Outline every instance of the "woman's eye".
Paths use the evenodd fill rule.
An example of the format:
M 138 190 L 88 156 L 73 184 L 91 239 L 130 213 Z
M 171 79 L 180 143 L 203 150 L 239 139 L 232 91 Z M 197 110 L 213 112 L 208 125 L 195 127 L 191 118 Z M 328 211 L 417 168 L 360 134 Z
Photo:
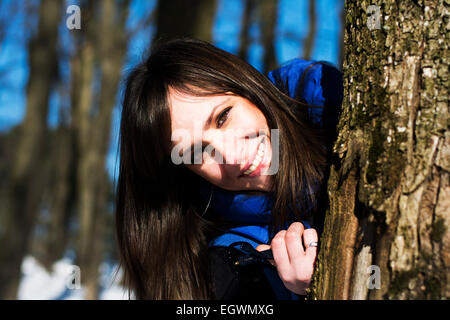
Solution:
M 225 122 L 228 118 L 229 111 L 233 108 L 231 107 L 232 106 L 228 107 L 221 112 L 217 118 L 216 123 L 218 127 L 221 127 Z

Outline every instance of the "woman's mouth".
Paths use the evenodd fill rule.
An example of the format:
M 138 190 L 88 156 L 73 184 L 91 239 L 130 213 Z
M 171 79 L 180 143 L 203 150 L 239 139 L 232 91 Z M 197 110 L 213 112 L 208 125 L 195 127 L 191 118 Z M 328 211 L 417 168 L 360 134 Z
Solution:
M 244 171 L 240 176 L 240 177 L 245 176 L 255 176 L 259 174 L 261 170 L 266 149 L 265 142 L 266 138 L 264 137 L 262 141 L 259 143 L 256 154 L 252 162 L 249 164 L 243 169 Z

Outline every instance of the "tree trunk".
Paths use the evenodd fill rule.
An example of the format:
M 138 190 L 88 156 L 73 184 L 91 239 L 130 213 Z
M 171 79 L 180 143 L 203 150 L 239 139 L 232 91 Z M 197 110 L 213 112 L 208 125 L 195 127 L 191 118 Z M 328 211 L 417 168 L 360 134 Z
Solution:
M 404 1 L 386 0 L 382 1 L 346 1 L 345 55 L 343 68 L 344 88 L 343 110 L 338 127 L 338 135 L 333 152 L 335 160 L 331 166 L 328 183 L 329 209 L 326 214 L 324 229 L 311 295 L 315 299 L 448 299 L 450 292 L 448 277 L 450 269 L 450 214 L 450 182 L 449 81 L 449 4 L 445 0 Z M 367 22 L 370 4 L 380 7 L 380 28 Z M 379 275 L 380 285 L 377 290 L 376 280 Z
M 92 208 L 95 200 L 94 195 L 90 195 L 91 187 L 90 174 L 96 174 L 91 172 L 86 173 L 87 161 L 87 146 L 91 137 L 91 129 L 89 117 L 89 111 L 92 107 L 93 103 L 92 83 L 93 79 L 94 63 L 94 41 L 91 37 L 90 30 L 95 28 L 82 20 L 83 25 L 79 48 L 76 56 L 73 58 L 72 65 L 73 86 L 72 101 L 73 127 L 75 131 L 77 158 L 77 175 L 76 180 L 77 208 L 79 223 L 77 258 L 76 263 L 80 266 L 82 284 L 86 286 L 86 280 L 91 278 L 91 273 L 89 269 L 91 252 L 89 250 L 93 247 L 86 244 L 92 240 L 92 218 L 93 212 Z M 92 8 L 83 7 L 81 12 L 90 16 L 94 12 Z
M 67 124 L 60 123 L 58 127 L 53 133 L 52 139 L 53 143 L 50 149 L 51 155 L 48 171 L 51 178 L 49 183 L 48 198 L 50 213 L 50 217 L 46 223 L 48 232 L 44 242 L 44 249 L 40 257 L 34 253 L 34 255 L 49 272 L 51 273 L 53 264 L 62 257 L 69 241 L 69 224 L 75 203 L 74 195 L 75 197 L 76 180 L 75 182 L 76 164 L 74 150 L 74 136 L 72 128 Z
M 264 48 L 263 65 L 263 73 L 266 74 L 271 70 L 273 70 L 278 66 L 275 51 L 275 31 L 277 20 L 277 16 L 278 0 L 266 0 L 259 3 L 259 10 L 260 20 L 262 39 L 262 44 Z
M 189 1 L 183 0 L 158 0 L 157 8 L 156 31 L 154 39 L 159 40 L 163 39 L 167 40 L 180 37 L 192 37 L 207 41 L 212 42 L 212 36 L 213 24 L 215 16 L 217 0 L 193 0 Z
M 124 57 L 125 57 L 127 37 L 124 30 L 128 12 L 129 1 L 123 1 L 118 4 L 113 1 L 102 1 L 88 9 L 92 16 L 99 12 L 101 16 L 97 19 L 98 23 L 89 25 L 84 43 L 81 49 L 79 59 L 74 62 L 75 78 L 79 78 L 77 90 L 79 98 L 74 94 L 76 104 L 74 108 L 77 135 L 78 163 L 77 181 L 78 191 L 78 205 L 80 225 L 78 260 L 80 266 L 82 283 L 86 289 L 85 299 L 96 299 L 98 295 L 98 270 L 101 262 L 105 238 L 103 228 L 105 216 L 107 212 L 107 198 L 109 187 L 105 164 L 110 138 L 112 111 L 115 105 Z M 98 93 L 92 91 L 92 82 L 100 80 L 100 89 Z M 101 73 L 101 79 L 94 78 L 94 71 L 99 61 L 99 69 Z
M 316 37 L 316 28 L 317 30 L 316 21 L 316 0 L 309 0 L 309 31 L 304 43 L 304 51 L 303 58 L 307 60 L 311 59 L 311 56 L 314 45 L 314 41 Z
M 255 5 L 255 0 L 244 0 L 244 11 L 242 21 L 242 26 L 240 31 L 238 56 L 244 61 L 248 61 L 248 50 L 251 40 L 249 36 L 249 31 L 253 15 L 254 17 Z
M 57 76 L 57 39 L 59 22 L 62 16 L 62 1 L 42 0 L 39 9 L 39 23 L 36 35 L 30 42 L 29 49 L 29 62 L 30 74 L 27 86 L 27 97 L 26 114 L 20 129 L 20 135 L 15 153 L 15 160 L 11 167 L 11 171 L 8 201 L 7 206 L 7 223 L 6 232 L 2 235 L 0 251 L 0 297 L 6 299 L 16 299 L 21 272 L 21 265 L 23 258 L 27 251 L 30 237 L 39 209 L 42 192 L 42 188 L 40 184 L 42 180 L 42 173 L 40 160 L 44 149 L 49 99 L 50 93 Z

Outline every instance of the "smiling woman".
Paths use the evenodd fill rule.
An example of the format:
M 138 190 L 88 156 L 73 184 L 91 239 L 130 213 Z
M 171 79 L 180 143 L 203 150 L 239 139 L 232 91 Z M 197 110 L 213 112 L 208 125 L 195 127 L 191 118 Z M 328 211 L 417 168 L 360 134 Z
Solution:
M 263 114 L 256 106 L 246 99 L 232 94 L 203 97 L 190 96 L 179 93 L 170 87 L 169 92 L 169 100 L 172 124 L 172 132 L 182 131 L 186 134 L 174 136 L 188 137 L 187 141 L 181 141 L 178 146 L 184 153 L 194 154 L 192 146 L 196 144 L 204 146 L 203 159 L 191 162 L 185 166 L 212 184 L 227 190 L 248 190 L 271 191 L 270 175 L 265 174 L 270 166 L 271 154 L 271 148 L 269 139 L 265 139 L 266 135 L 259 135 L 260 132 L 269 132 L 268 124 Z M 199 141 L 194 141 L 196 136 L 200 137 Z M 189 161 L 192 157 L 187 157 Z
M 180 39 L 156 45 L 148 58 L 133 69 L 126 80 L 120 131 L 120 170 L 117 188 L 116 215 L 117 236 L 127 284 L 138 299 L 222 299 L 240 297 L 266 297 L 284 298 L 304 293 L 310 282 L 316 255 L 317 234 L 304 219 L 314 211 L 317 187 L 322 182 L 326 150 L 316 129 L 312 127 L 305 116 L 308 105 L 290 97 L 280 81 L 279 89 L 266 77 L 242 60 L 205 42 L 191 39 Z M 273 250 L 273 258 L 258 252 L 269 247 Z M 269 170 L 274 162 L 279 162 L 278 170 Z M 177 157 L 183 157 L 183 162 L 173 160 Z M 200 159 L 194 152 L 199 149 Z

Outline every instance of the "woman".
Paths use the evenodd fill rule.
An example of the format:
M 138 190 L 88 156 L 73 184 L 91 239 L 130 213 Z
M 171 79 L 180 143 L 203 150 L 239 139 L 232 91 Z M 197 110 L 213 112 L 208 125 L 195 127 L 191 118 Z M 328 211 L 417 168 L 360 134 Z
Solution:
M 291 84 L 280 70 L 269 75 L 278 88 L 266 77 L 242 60 L 205 42 L 191 39 L 179 39 L 155 46 L 147 60 L 135 67 L 127 78 L 123 104 L 120 133 L 120 169 L 117 188 L 116 219 L 118 242 L 127 285 L 138 299 L 221 299 L 250 296 L 271 292 L 271 297 L 289 299 L 303 295 L 311 280 L 318 238 L 315 229 L 305 229 L 306 221 L 315 210 L 318 188 L 323 180 L 326 163 L 326 143 L 309 119 L 307 104 L 291 97 L 303 91 L 305 78 L 298 80 L 294 95 Z M 268 264 L 259 252 L 270 248 L 273 254 Z

